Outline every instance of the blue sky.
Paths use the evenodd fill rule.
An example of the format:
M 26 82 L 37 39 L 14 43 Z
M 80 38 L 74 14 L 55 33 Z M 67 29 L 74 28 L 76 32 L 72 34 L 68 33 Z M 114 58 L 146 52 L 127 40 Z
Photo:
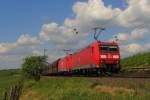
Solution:
M 58 58 L 64 56 L 63 49 L 71 49 L 76 50 L 82 48 L 86 46 L 93 41 L 92 28 L 102 26 L 107 28 L 101 35 L 99 39 L 103 41 L 113 41 L 113 37 L 117 36 L 119 41 L 117 41 L 121 49 L 121 56 L 124 57 L 132 55 L 141 52 L 150 51 L 150 17 L 150 4 L 149 0 L 12 0 L 0 0 L 0 69 L 11 68 L 19 68 L 22 62 L 22 58 L 28 55 L 35 54 L 39 55 L 43 54 L 43 49 L 47 47 L 47 54 L 49 57 L 49 62 L 53 61 Z M 77 35 L 73 34 L 73 28 L 77 28 L 79 34 Z
M 63 23 L 65 18 L 68 17 L 72 17 L 73 15 L 72 10 L 72 6 L 77 0 L 35 0 L 0 0 L 0 36 L 0 42 L 11 42 L 16 40 L 21 34 L 26 33 L 33 35 L 33 36 L 38 34 L 41 28 L 41 27 L 44 23 L 55 22 L 62 24 Z M 111 5 L 114 7 L 118 7 L 123 9 L 125 4 L 125 0 L 117 0 L 104 0 L 106 6 L 107 5 Z M 87 1 L 85 0 L 79 0 L 82 1 Z
M 0 40 L 1 42 L 6 41 L 14 41 L 23 33 L 28 33 L 34 35 L 35 35 L 39 32 L 42 25 L 42 24 L 50 22 L 55 22 L 62 23 L 65 17 L 70 16 L 71 16 L 72 6 L 74 2 L 74 0 L 61 0 L 61 3 L 60 0 L 44 0 L 44 3 L 43 0 L 5 0 L 1 0 L 0 7 L 0 26 L 1 28 L 0 33 L 1 35 Z

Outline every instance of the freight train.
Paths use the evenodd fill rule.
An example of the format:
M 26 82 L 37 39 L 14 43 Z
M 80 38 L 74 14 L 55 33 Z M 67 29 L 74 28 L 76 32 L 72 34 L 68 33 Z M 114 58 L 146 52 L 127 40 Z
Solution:
M 43 69 L 42 74 L 45 75 L 93 75 L 91 74 L 100 75 L 103 73 L 109 72 L 113 73 L 117 73 L 120 69 L 120 52 L 118 44 L 115 42 L 102 42 L 97 40 L 85 48 L 79 51 L 72 54 L 67 55 L 64 57 L 57 60 L 50 64 L 49 65 L 47 68 Z

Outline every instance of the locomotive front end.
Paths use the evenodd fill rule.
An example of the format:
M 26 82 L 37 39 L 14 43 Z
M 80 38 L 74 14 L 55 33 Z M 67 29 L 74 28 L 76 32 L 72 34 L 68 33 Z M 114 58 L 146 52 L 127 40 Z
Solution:
M 117 44 L 113 42 L 114 43 L 100 43 L 99 47 L 100 55 L 100 65 L 103 70 L 103 71 L 112 72 L 118 72 L 120 69 L 120 53 L 119 48 Z

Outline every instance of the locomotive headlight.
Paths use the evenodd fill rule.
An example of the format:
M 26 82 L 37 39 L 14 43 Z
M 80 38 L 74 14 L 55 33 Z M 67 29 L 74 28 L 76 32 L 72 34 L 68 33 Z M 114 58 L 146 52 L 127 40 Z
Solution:
M 119 55 L 113 55 L 113 58 L 118 59 L 119 57 Z
M 108 56 L 104 55 L 100 55 L 101 58 L 106 58 Z

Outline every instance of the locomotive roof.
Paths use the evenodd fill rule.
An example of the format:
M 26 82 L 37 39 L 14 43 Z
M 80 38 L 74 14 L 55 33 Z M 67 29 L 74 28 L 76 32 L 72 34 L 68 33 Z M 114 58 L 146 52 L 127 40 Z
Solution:
M 100 44 L 107 45 L 119 45 L 117 43 L 113 41 L 114 42 L 99 42 Z
M 119 45 L 117 43 L 113 41 L 111 42 L 104 42 L 98 41 L 94 41 L 94 42 L 87 46 L 88 47 L 94 44 L 107 45 Z

